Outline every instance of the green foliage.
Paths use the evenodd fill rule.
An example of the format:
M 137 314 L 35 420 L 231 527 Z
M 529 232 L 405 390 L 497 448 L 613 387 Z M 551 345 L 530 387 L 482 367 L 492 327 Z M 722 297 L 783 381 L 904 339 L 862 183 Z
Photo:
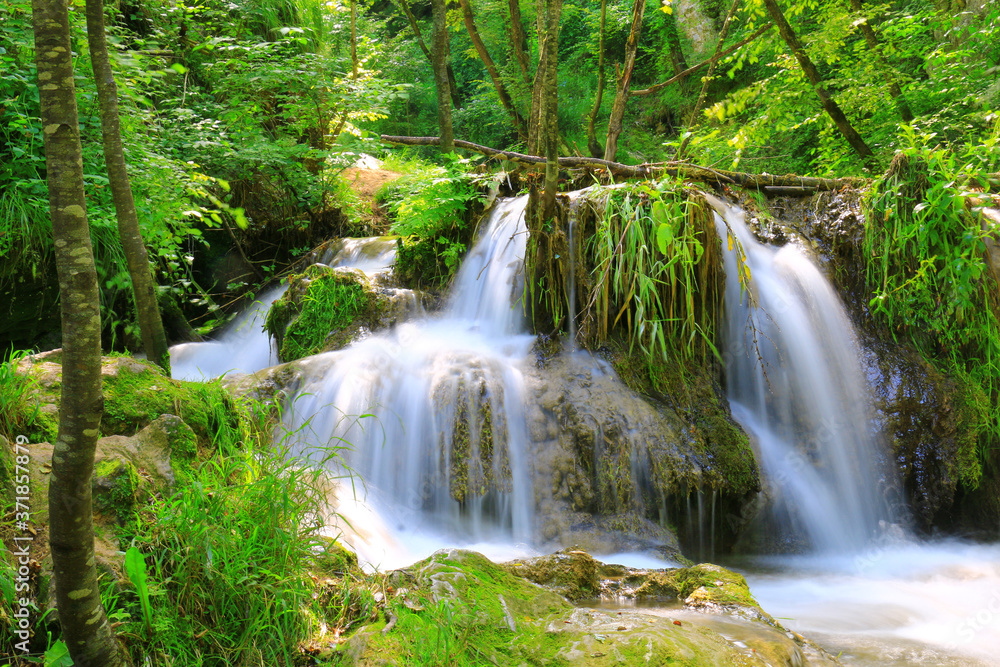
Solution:
M 414 161 L 407 166 L 407 175 L 386 185 L 379 198 L 395 217 L 390 231 L 403 237 L 397 254 L 396 271 L 404 282 L 420 286 L 441 287 L 453 276 L 470 240 L 472 209 L 484 199 L 479 189 L 484 179 L 473 172 L 470 161 L 449 154 L 441 166 Z
M 144 557 L 140 551 L 133 546 L 127 550 L 124 561 L 124 570 L 129 580 L 136 589 L 140 600 L 142 615 L 147 635 L 151 633 L 151 625 L 153 617 L 148 586 L 148 574 Z
M 907 144 L 883 179 L 878 181 L 869 196 L 864 248 L 868 262 L 868 281 L 874 295 L 869 305 L 874 316 L 895 333 L 907 334 L 927 358 L 970 384 L 961 408 L 963 420 L 973 434 L 965 444 L 962 468 L 963 481 L 971 487 L 977 486 L 982 470 L 977 458 L 968 455 L 978 438 L 980 450 L 1000 448 L 1000 415 L 988 407 L 1000 398 L 1000 307 L 995 280 L 990 276 L 985 239 L 997 236 L 996 225 L 981 223 L 976 208 L 993 174 L 1000 165 L 1000 123 L 983 145 L 960 151 L 934 144 L 937 137 L 906 129 Z
M 313 549 L 321 543 L 318 532 L 325 507 L 323 473 L 318 469 L 304 468 L 270 446 L 270 410 L 262 404 L 245 401 L 236 406 L 240 425 L 237 432 L 241 440 L 250 444 L 238 452 L 232 433 L 217 435 L 228 442 L 228 456 L 214 456 L 200 465 L 186 485 L 172 497 L 151 502 L 129 527 L 133 544 L 150 567 L 147 578 L 151 631 L 144 643 L 131 645 L 135 659 L 157 664 L 254 665 L 290 665 L 295 662 L 298 644 L 311 634 L 314 585 L 307 570 Z
M 593 257 L 594 281 L 587 311 L 581 319 L 593 318 L 597 340 L 604 340 L 621 321 L 632 344 L 637 345 L 649 356 L 669 358 L 675 351 L 685 358 L 716 351 L 713 343 L 716 312 L 720 302 L 721 257 L 711 211 L 702 199 L 670 180 L 654 185 L 632 185 L 608 191 L 589 251 Z
M 12 442 L 19 436 L 32 437 L 35 433 L 35 423 L 38 412 L 38 405 L 30 399 L 37 386 L 37 380 L 29 373 L 19 373 L 17 369 L 19 361 L 29 354 L 23 351 L 11 353 L 8 358 L 0 363 L 0 434 Z

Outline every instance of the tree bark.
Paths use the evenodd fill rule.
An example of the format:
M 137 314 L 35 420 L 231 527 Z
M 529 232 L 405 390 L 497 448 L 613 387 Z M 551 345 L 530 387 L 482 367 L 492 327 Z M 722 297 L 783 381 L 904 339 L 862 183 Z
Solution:
M 587 131 L 588 149 L 592 156 L 596 158 L 603 157 L 605 147 L 598 143 L 596 137 L 596 120 L 602 101 L 605 84 L 605 67 L 604 62 L 606 15 L 606 0 L 601 0 L 601 15 L 599 33 L 598 86 L 594 104 L 589 118 Z
M 551 219 L 555 213 L 555 199 L 558 188 L 559 156 L 558 101 L 558 43 L 562 0 L 547 0 L 546 6 L 545 50 L 546 54 L 544 70 L 540 65 L 539 72 L 544 72 L 543 107 L 544 111 L 541 120 L 543 137 L 541 142 L 545 147 L 546 158 L 545 185 L 542 200 L 542 215 L 545 220 Z
M 873 53 L 886 81 L 890 94 L 893 98 L 900 116 L 904 122 L 909 123 L 913 121 L 914 117 L 889 64 L 886 59 L 873 28 L 864 17 L 858 27 L 865 39 L 868 47 Z M 859 13 L 863 12 L 862 0 L 850 0 L 851 7 L 854 11 Z
M 687 69 L 688 67 L 683 51 L 679 32 L 677 26 L 676 16 L 671 14 L 666 18 L 665 38 L 670 54 L 671 61 L 675 75 Z
M 816 67 L 809 58 L 790 25 L 785 18 L 776 0 L 763 0 L 766 7 L 781 36 L 799 63 L 801 68 L 811 83 L 824 108 L 840 132 L 859 156 L 863 159 L 870 168 L 877 169 L 877 164 L 872 151 L 850 123 L 846 116 L 822 84 L 822 79 Z
M 617 152 L 618 140 L 623 128 L 623 120 L 625 108 L 630 92 L 630 86 L 635 62 L 637 46 L 641 31 L 641 24 L 646 4 L 645 0 L 634 0 L 631 29 L 626 45 L 626 56 L 624 66 L 617 79 L 616 94 L 610 116 L 604 155 L 604 159 L 611 161 L 614 160 Z
M 450 99 L 450 86 L 447 73 L 448 53 L 448 40 L 446 20 L 446 0 L 431 0 L 433 21 L 433 65 L 438 106 L 438 116 L 441 139 L 441 150 L 445 153 L 450 153 L 454 151 L 452 118 Z
M 356 22 L 357 15 L 356 0 L 350 0 L 350 40 L 352 67 L 352 79 L 356 80 L 358 76 L 359 66 L 357 51 L 357 45 Z
M 104 25 L 103 4 L 100 0 L 87 0 L 86 12 L 89 47 L 97 90 L 101 118 L 103 147 L 110 186 L 115 207 L 119 235 L 128 266 L 143 346 L 148 358 L 170 374 L 169 350 L 156 295 L 147 252 L 140 230 L 121 140 L 117 89 L 109 59 Z
M 521 72 L 525 84 L 530 84 L 532 80 L 530 69 L 530 61 L 527 49 L 527 40 L 520 10 L 519 0 L 508 0 L 508 4 L 510 19 L 510 33 L 513 51 Z
M 492 81 L 493 85 L 502 105 L 509 115 L 519 136 L 526 139 L 526 132 L 525 121 L 514 105 L 512 100 L 503 83 L 499 72 L 478 32 L 469 0 L 459 0 L 464 22 L 471 40 Z
M 74 663 L 80 667 L 115 667 L 125 664 L 101 602 L 95 564 L 91 482 L 97 438 L 103 409 L 100 366 L 100 321 L 98 283 L 86 212 L 67 0 L 33 0 L 32 5 L 37 71 L 55 259 L 60 291 L 63 344 L 61 400 L 58 435 L 53 450 L 49 487 L 50 541 L 56 590 L 56 600 L 63 637 Z
M 429 62 L 433 65 L 434 61 L 433 55 L 424 42 L 421 32 L 414 16 L 408 4 L 407 0 L 400 0 L 400 5 L 404 12 L 413 31 L 419 46 Z M 447 66 L 447 73 L 449 84 L 452 103 L 455 108 L 461 108 L 461 103 L 457 91 L 458 89 L 452 66 L 449 59 Z
M 739 6 L 740 0 L 734 0 L 721 28 L 714 56 L 711 60 L 708 73 L 703 79 L 701 91 L 687 123 L 687 131 L 677 151 L 677 157 L 682 158 L 688 144 L 699 112 L 707 95 L 708 89 L 714 74 L 715 68 L 726 37 L 733 17 Z
M 647 163 L 639 165 L 628 165 L 596 158 L 576 157 L 558 157 L 558 167 L 568 169 L 604 170 L 617 177 L 649 179 L 664 176 L 680 177 L 709 184 L 735 186 L 773 191 L 777 194 L 802 195 L 817 191 L 834 190 L 846 187 L 860 187 L 866 181 L 856 178 L 830 179 L 792 175 L 753 174 L 708 168 L 684 162 Z M 496 149 L 456 139 L 453 144 L 459 148 L 479 153 L 491 158 L 511 161 L 529 168 L 542 168 L 547 166 L 549 160 L 545 157 Z M 423 146 L 438 146 L 442 141 L 437 137 L 417 137 L 382 135 L 381 141 L 394 145 Z

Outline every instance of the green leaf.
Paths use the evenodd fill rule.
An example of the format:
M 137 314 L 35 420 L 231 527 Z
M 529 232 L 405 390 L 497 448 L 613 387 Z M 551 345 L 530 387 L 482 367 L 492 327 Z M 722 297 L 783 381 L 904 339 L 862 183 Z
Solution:
M 667 249 L 668 245 L 672 244 L 673 238 L 673 233 L 670 224 L 660 224 L 657 230 L 657 244 L 661 254 L 667 254 Z
M 47 649 L 44 655 L 44 667 L 70 667 L 74 664 L 69 653 L 68 648 L 63 640 L 57 640 L 54 644 Z
M 139 595 L 141 605 L 147 633 L 151 632 L 152 611 L 147 583 L 148 575 L 144 558 L 141 552 L 136 547 L 129 547 L 124 560 L 125 572 L 130 581 L 136 588 Z

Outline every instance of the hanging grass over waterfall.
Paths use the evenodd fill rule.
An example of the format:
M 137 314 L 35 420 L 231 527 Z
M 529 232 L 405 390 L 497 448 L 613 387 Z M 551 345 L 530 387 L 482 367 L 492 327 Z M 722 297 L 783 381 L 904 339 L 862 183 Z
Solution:
M 569 330 L 567 306 L 570 292 L 575 292 L 574 309 L 579 327 L 579 342 L 588 347 L 598 347 L 619 328 L 632 346 L 648 357 L 693 359 L 718 354 L 715 345 L 715 322 L 721 300 L 723 281 L 721 246 L 713 222 L 713 211 L 700 193 L 670 179 L 656 183 L 641 183 L 584 192 L 581 200 L 563 208 L 576 226 L 571 248 L 566 220 L 530 232 L 526 261 L 535 279 L 528 282 L 536 330 L 546 330 L 542 320 L 549 318 L 553 330 Z
M 978 487 L 989 452 L 1000 448 L 1000 414 L 994 409 L 1000 399 L 1000 278 L 992 274 L 991 254 L 995 252 L 999 225 L 981 213 L 983 207 L 999 205 L 992 180 L 1000 164 L 1000 123 L 982 146 L 971 147 L 961 153 L 936 145 L 935 134 L 924 135 L 908 128 L 906 138 L 908 146 L 896 156 L 886 175 L 876 183 L 869 196 L 864 248 L 868 264 L 868 282 L 873 293 L 869 306 L 874 317 L 896 335 L 909 336 L 925 358 L 966 385 L 956 409 L 965 426 L 958 460 L 962 481 L 971 488 Z

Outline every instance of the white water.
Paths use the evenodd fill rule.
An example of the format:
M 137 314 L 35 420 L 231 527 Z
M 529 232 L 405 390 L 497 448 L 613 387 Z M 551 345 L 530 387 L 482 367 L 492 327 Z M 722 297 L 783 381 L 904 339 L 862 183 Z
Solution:
M 520 300 L 526 235 L 524 216 L 527 196 L 498 203 L 483 233 L 458 272 L 450 304 L 443 315 L 410 321 L 344 349 L 303 360 L 304 383 L 290 404 L 285 421 L 293 454 L 324 458 L 339 447 L 344 460 L 367 485 L 366 492 L 392 529 L 409 533 L 408 541 L 417 540 L 422 527 L 452 534 L 449 539 L 523 541 L 531 539 L 534 495 L 526 452 L 528 437 L 524 412 L 523 381 L 517 365 L 527 355 L 534 338 L 524 334 Z M 457 453 L 466 463 L 453 463 Z
M 216 340 L 179 344 L 170 348 L 172 378 L 187 380 L 205 380 L 231 373 L 252 373 L 280 363 L 274 343 L 263 328 L 270 306 L 287 291 L 287 284 L 282 283 L 266 290 L 226 327 Z M 343 239 L 320 259 L 319 263 L 338 268 L 362 270 L 370 279 L 389 270 L 395 259 L 395 241 L 380 237 Z
M 766 568 L 766 572 L 746 574 L 752 592 L 762 606 L 786 626 L 800 633 L 840 656 L 844 665 L 907 667 L 979 666 L 1000 664 L 1000 545 L 975 545 L 956 541 L 932 543 L 900 541 L 870 548 L 851 557 L 784 557 L 760 560 L 755 569 Z
M 860 355 L 848 317 L 834 289 L 804 252 L 792 244 L 779 248 L 759 244 L 745 224 L 744 212 L 716 200 L 716 226 L 725 246 L 734 235 L 733 248 L 724 251 L 727 276 L 724 335 L 728 395 L 734 416 L 754 439 L 772 496 L 772 512 L 786 539 L 802 541 L 819 553 L 856 552 L 866 547 L 890 518 L 881 493 L 886 484 L 879 474 L 878 448 L 870 420 L 868 388 L 859 364 Z M 740 291 L 738 260 L 740 245 L 752 277 L 748 292 Z

